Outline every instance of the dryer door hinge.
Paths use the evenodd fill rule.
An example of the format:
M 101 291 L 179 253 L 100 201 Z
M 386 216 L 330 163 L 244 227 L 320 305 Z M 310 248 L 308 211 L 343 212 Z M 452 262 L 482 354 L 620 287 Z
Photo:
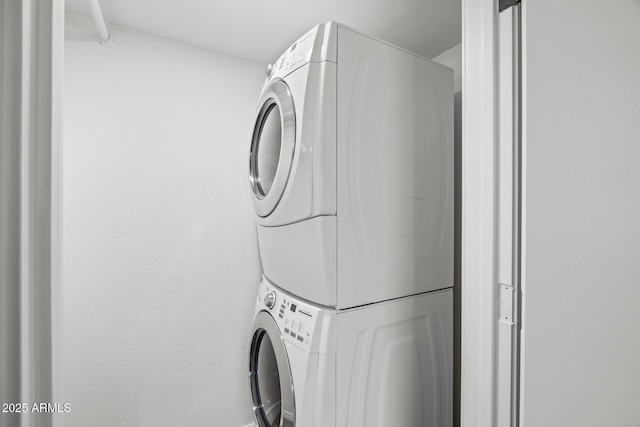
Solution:
M 502 12 L 507 9 L 520 3 L 522 1 L 520 0 L 499 0 L 499 12 Z

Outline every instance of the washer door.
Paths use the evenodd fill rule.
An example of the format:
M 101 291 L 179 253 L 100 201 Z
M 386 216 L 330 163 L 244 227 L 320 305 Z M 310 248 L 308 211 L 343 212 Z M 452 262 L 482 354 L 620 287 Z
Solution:
M 295 407 L 293 383 L 288 359 L 283 339 L 273 318 L 266 312 L 262 311 L 258 313 L 254 322 L 253 333 L 250 350 L 250 381 L 253 409 L 255 419 L 257 427 L 295 427 Z
M 250 152 L 250 182 L 253 194 L 253 202 L 256 213 L 262 217 L 268 216 L 276 207 L 283 195 L 292 166 L 295 146 L 295 111 L 293 101 L 289 87 L 283 80 L 276 79 L 267 86 L 260 101 L 261 108 L 258 114 L 253 134 Z

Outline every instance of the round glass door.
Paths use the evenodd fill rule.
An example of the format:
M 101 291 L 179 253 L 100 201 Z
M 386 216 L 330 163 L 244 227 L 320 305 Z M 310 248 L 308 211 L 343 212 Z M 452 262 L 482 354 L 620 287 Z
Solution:
M 282 143 L 282 139 L 281 116 L 279 107 L 271 98 L 268 103 L 263 107 L 266 111 L 263 118 L 257 144 L 255 179 L 256 186 L 255 191 L 257 196 L 263 198 L 269 193 L 274 181 L 280 160 L 280 155 Z
M 254 416 L 258 427 L 295 427 L 293 386 L 285 348 L 275 322 L 268 313 L 262 312 L 256 318 L 250 353 L 250 382 Z
M 283 194 L 291 169 L 295 145 L 295 114 L 292 97 L 288 86 L 281 80 L 274 80 L 266 88 L 260 101 L 261 107 L 257 117 L 252 139 L 250 154 L 250 182 L 254 198 L 254 206 L 259 216 L 267 216 L 275 209 Z

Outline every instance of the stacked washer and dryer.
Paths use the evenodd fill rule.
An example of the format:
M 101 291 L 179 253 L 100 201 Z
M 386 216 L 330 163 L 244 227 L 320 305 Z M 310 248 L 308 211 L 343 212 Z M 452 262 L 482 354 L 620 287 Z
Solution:
M 453 74 L 448 68 L 334 22 L 315 27 L 290 46 L 271 67 L 260 98 L 250 152 L 250 183 L 256 216 L 260 254 L 264 274 L 258 290 L 249 359 L 251 397 L 257 427 L 435 427 L 452 425 L 453 353 Z

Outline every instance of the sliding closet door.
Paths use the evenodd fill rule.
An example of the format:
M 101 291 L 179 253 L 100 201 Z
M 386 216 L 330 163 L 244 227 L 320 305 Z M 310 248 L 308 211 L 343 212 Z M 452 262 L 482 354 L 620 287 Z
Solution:
M 521 427 L 547 426 L 640 426 L 640 277 L 638 267 L 640 263 L 640 0 L 601 1 L 595 0 L 523 0 L 523 244 L 522 251 L 523 319 L 521 358 Z

